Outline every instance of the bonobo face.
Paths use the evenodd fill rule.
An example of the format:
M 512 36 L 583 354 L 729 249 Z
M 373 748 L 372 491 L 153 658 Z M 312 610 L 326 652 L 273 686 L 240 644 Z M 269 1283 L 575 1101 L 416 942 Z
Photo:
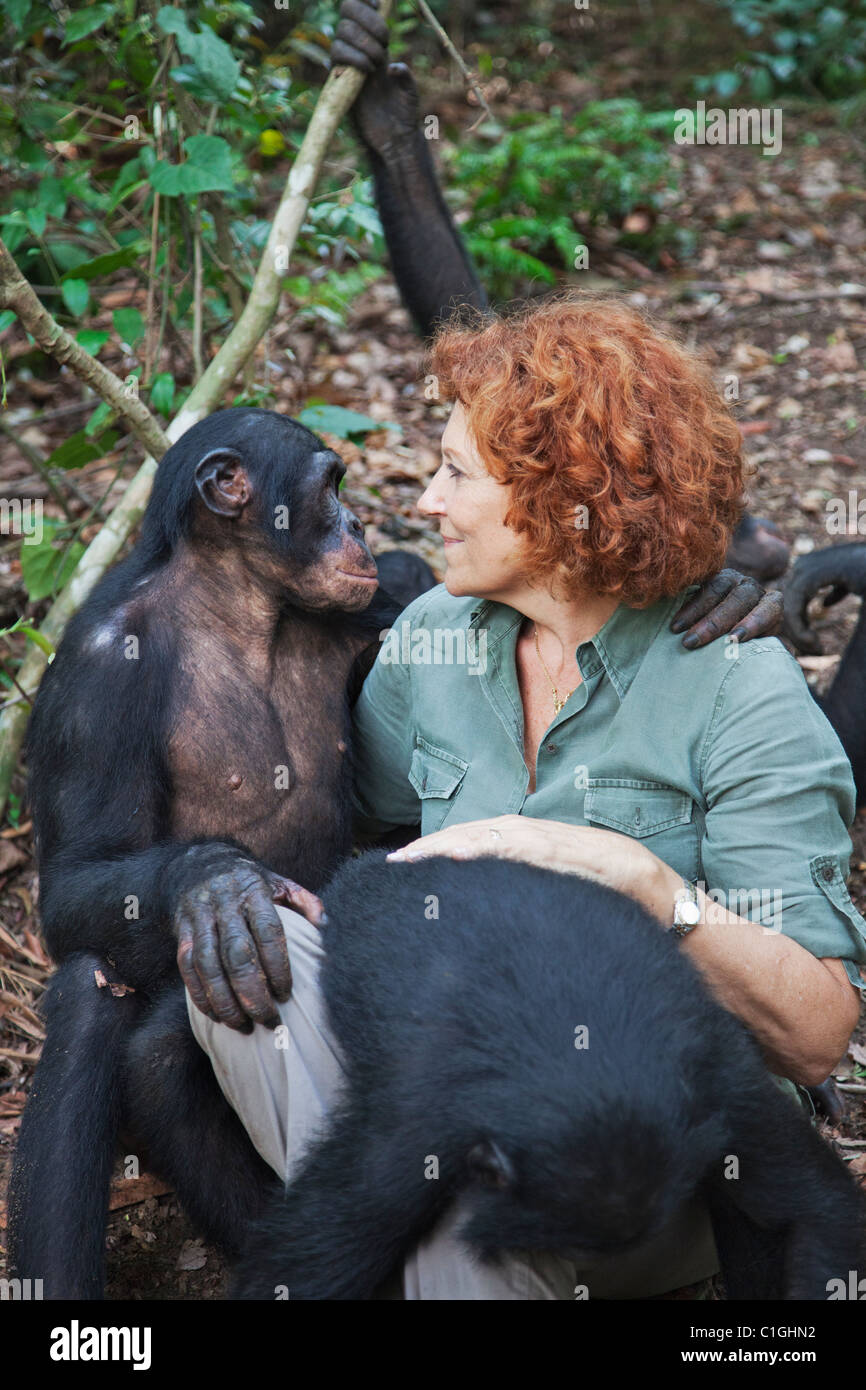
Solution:
M 338 489 L 346 468 L 339 456 L 299 423 L 265 411 L 237 411 L 232 441 L 207 452 L 196 464 L 195 484 L 205 509 L 199 512 L 199 531 L 211 544 L 242 549 L 247 570 L 264 588 L 284 594 L 293 604 L 312 611 L 359 611 L 367 607 L 378 587 L 376 564 L 366 544 L 361 523 L 339 500 Z
M 276 469 L 263 523 L 273 525 L 273 544 L 293 601 L 306 609 L 360 611 L 368 606 L 378 586 L 376 563 L 365 541 L 362 523 L 339 499 L 339 486 L 346 469 L 340 457 L 311 435 L 317 449 L 303 449 L 293 468 Z

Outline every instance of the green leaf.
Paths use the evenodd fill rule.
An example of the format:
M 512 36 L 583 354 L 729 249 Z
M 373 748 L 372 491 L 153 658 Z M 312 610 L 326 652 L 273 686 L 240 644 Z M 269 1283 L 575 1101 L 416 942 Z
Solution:
M 86 422 L 84 429 L 85 434 L 94 438 L 102 426 L 114 413 L 113 407 L 108 402 L 101 402 Z M 101 439 L 104 443 L 106 436 L 102 435 Z
M 74 278 L 87 281 L 110 274 L 117 269 L 135 264 L 146 252 L 146 244 L 140 240 L 126 247 L 97 257 L 76 266 L 73 271 L 67 273 L 62 279 L 66 280 Z
M 64 33 L 64 44 L 68 45 L 76 42 L 102 26 L 113 14 L 115 7 L 110 4 L 98 4 L 88 6 L 71 15 L 66 23 Z
M 74 279 L 64 279 L 61 283 L 61 290 L 63 301 L 69 313 L 76 317 L 80 317 L 86 310 L 89 300 L 89 289 L 85 280 Z
M 716 93 L 723 98 L 729 97 L 737 91 L 741 84 L 742 79 L 741 74 L 734 71 L 723 71 L 716 74 L 714 81 L 714 88 Z
M 32 642 L 44 652 L 49 658 L 54 655 L 55 649 L 50 641 L 37 629 L 29 624 L 23 624 L 20 629 L 26 639 Z
M 30 7 L 30 0 L 6 0 L 3 7 L 9 19 L 11 25 L 13 29 L 21 29 L 28 14 Z
M 400 431 L 400 426 L 390 422 L 383 422 L 339 406 L 328 404 L 307 405 L 296 419 L 313 431 L 325 431 L 340 438 L 349 438 L 355 435 L 364 435 L 386 428 Z
M 157 375 L 153 381 L 150 393 L 150 403 L 153 409 L 166 416 L 170 415 L 175 393 L 175 382 L 171 373 L 164 372 Z
M 59 468 L 67 471 L 79 468 L 101 456 L 104 450 L 88 439 L 82 429 L 62 442 L 47 459 L 47 465 L 52 468 Z
M 36 207 L 25 209 L 24 217 L 29 229 L 36 238 L 41 238 L 44 234 L 47 222 L 47 212 L 44 208 Z
M 143 316 L 137 308 L 131 307 L 123 307 L 114 311 L 112 318 L 114 328 L 122 342 L 131 349 L 144 336 L 145 328 Z
M 76 334 L 76 342 L 93 356 L 97 355 L 102 346 L 108 341 L 110 334 L 104 331 L 85 329 Z
M 157 23 L 164 33 L 174 34 L 181 51 L 191 59 L 201 80 L 210 90 L 214 101 L 226 101 L 233 93 L 241 73 L 241 63 L 234 58 L 230 47 L 205 25 L 198 34 L 191 31 L 184 11 L 171 7 L 164 7 L 157 13 Z
M 221 137 L 206 135 L 196 135 L 188 138 L 183 145 L 188 158 L 184 164 L 176 165 L 163 161 L 157 162 L 150 175 L 151 187 L 164 196 L 190 196 L 207 191 L 234 191 L 236 187 L 231 168 L 231 147 Z
M 16 320 L 16 316 L 14 312 L 10 310 L 0 311 L 0 335 Z
M 55 543 L 58 523 L 43 521 L 43 537 L 37 545 L 22 544 L 20 557 L 22 577 L 30 599 L 36 601 L 46 598 L 66 583 L 85 550 L 83 543 L 77 542 L 63 546 Z

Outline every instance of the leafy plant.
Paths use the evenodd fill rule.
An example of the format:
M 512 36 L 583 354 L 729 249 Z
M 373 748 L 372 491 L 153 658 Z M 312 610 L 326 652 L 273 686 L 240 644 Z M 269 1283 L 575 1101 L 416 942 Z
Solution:
M 759 101 L 786 90 L 819 92 L 830 98 L 850 96 L 866 89 L 866 0 L 842 0 L 829 6 L 822 0 L 720 0 L 736 27 L 748 41 L 734 65 L 695 80 L 698 91 L 728 98 L 744 90 Z M 708 1 L 718 8 L 718 0 Z
M 520 112 L 487 150 L 467 145 L 452 149 L 448 181 L 461 205 L 472 209 L 461 227 L 484 278 L 498 297 L 514 293 L 520 282 L 535 279 L 551 284 L 556 278 L 554 266 L 571 271 L 584 238 L 583 229 L 621 220 L 637 207 L 660 210 L 666 193 L 677 185 L 669 151 L 673 114 L 647 112 L 636 100 L 622 99 L 589 104 L 567 121 L 557 106 L 546 117 Z M 663 245 L 677 241 L 677 229 L 662 219 L 651 236 L 633 234 L 627 241 L 652 255 Z

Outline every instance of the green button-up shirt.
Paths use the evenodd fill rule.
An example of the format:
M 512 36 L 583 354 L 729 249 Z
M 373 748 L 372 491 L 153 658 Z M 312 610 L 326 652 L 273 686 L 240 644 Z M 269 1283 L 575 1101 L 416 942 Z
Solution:
M 575 651 L 583 682 L 552 721 L 539 745 L 534 792 L 523 756 L 524 717 L 514 656 L 522 614 L 505 604 L 450 595 L 442 584 L 410 604 L 386 638 L 354 710 L 356 829 L 362 836 L 420 821 L 423 835 L 448 825 L 510 813 L 609 828 L 643 840 L 658 857 L 737 914 L 786 933 L 818 957 L 843 958 L 853 983 L 864 989 L 856 963 L 866 963 L 866 925 L 846 889 L 855 798 L 851 767 L 831 726 L 811 696 L 795 660 L 774 637 L 741 643 L 726 639 L 689 653 L 668 625 L 684 594 L 639 611 L 620 605 L 599 632 Z

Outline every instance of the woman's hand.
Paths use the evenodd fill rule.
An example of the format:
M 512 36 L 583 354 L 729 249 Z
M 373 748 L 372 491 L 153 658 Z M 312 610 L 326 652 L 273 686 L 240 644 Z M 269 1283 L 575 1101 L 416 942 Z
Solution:
M 675 896 L 682 885 L 681 877 L 639 841 L 627 835 L 595 827 L 576 826 L 571 824 L 513 814 L 451 826 L 420 838 L 387 856 L 390 862 L 414 862 L 437 854 L 460 859 L 494 855 L 591 879 L 634 897 L 668 927 L 673 921 Z

